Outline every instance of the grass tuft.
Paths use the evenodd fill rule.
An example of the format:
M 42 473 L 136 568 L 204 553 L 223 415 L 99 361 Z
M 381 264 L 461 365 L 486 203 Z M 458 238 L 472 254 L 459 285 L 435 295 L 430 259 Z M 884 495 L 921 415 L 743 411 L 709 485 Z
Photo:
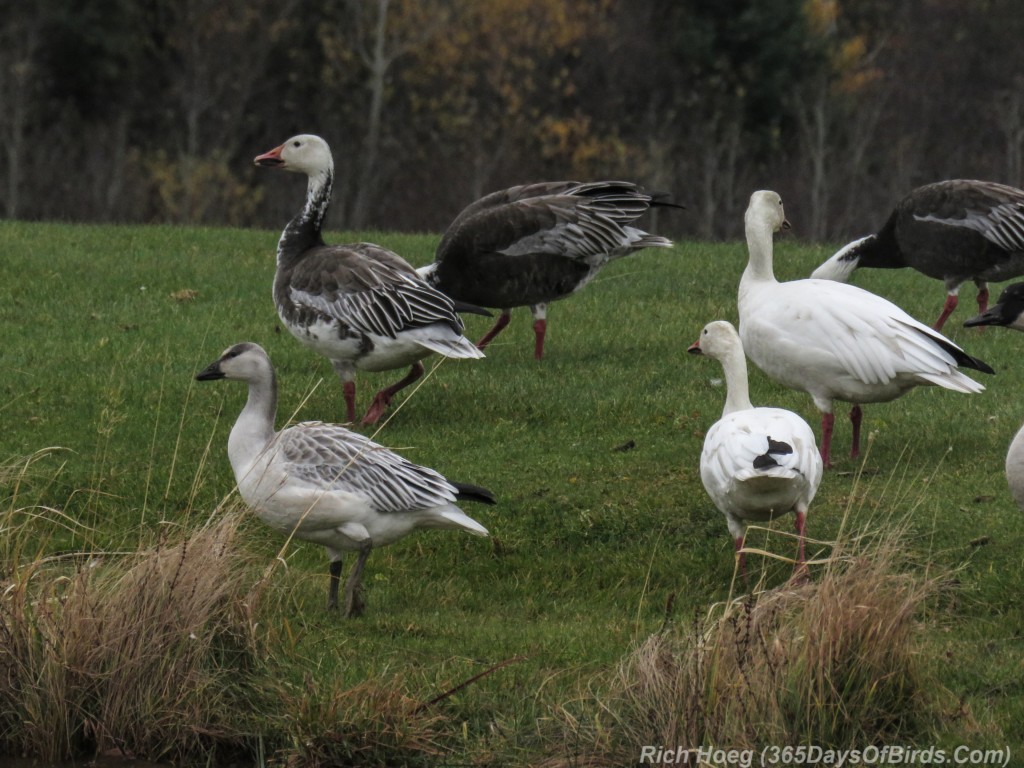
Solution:
M 291 737 L 291 745 L 279 751 L 276 761 L 291 768 L 327 768 L 331 766 L 433 766 L 444 750 L 441 744 L 443 718 L 433 708 L 426 708 L 406 692 L 406 687 L 398 678 L 385 681 L 365 680 L 352 687 L 337 686 L 313 677 L 307 677 L 302 685 L 292 687 L 281 686 L 280 698 L 287 721 L 282 729 Z
M 694 748 L 713 743 L 757 749 L 766 744 L 814 744 L 827 748 L 854 748 L 873 743 L 892 743 L 933 733 L 950 701 L 922 659 L 929 627 L 922 621 L 922 610 L 946 580 L 905 568 L 903 540 L 905 526 L 894 524 L 870 535 L 850 536 L 835 545 L 832 556 L 816 581 L 788 584 L 723 603 L 684 626 L 670 625 L 643 640 L 622 660 L 597 702 L 597 715 L 588 723 L 564 710 L 561 714 L 580 746 L 569 762 L 578 765 L 636 762 L 641 745 Z
M 194 759 L 239 746 L 243 740 L 235 713 L 245 688 L 245 672 L 254 666 L 254 648 L 248 615 L 244 559 L 233 545 L 239 514 L 225 516 L 217 524 L 130 554 L 32 560 L 16 568 L 4 583 L 0 604 L 0 747 L 8 754 L 29 754 L 47 760 L 62 760 L 104 753 L 167 759 Z

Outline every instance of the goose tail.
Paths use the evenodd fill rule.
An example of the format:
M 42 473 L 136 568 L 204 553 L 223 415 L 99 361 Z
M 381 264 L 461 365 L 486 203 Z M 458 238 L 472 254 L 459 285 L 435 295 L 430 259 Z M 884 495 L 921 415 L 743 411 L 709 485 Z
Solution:
M 444 521 L 443 527 L 448 528 L 457 528 L 477 536 L 481 536 L 485 537 L 489 535 L 489 531 L 482 525 L 456 507 L 450 506 L 437 511 L 439 515 Z
M 870 235 L 853 241 L 844 246 L 831 257 L 816 268 L 810 276 L 814 279 L 825 279 L 840 282 L 847 282 L 852 274 L 859 266 L 861 255 L 861 249 L 867 244 L 877 239 L 875 235 Z
M 416 338 L 416 342 L 425 348 L 449 358 L 462 359 L 479 359 L 485 357 L 484 353 L 464 336 L 457 336 L 453 333 L 452 337 L 448 338 L 425 334 Z

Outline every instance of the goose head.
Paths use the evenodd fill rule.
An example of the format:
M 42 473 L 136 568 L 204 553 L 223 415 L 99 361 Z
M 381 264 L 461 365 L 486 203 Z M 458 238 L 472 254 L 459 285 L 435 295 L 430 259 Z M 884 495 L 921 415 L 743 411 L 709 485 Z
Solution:
M 280 146 L 254 158 L 254 163 L 258 166 L 277 168 L 302 173 L 312 177 L 333 169 L 333 160 L 330 148 L 326 141 L 317 135 L 303 134 L 292 137 Z
M 771 233 L 790 229 L 790 224 L 785 217 L 781 196 L 777 192 L 766 190 L 759 190 L 752 194 L 744 219 L 746 228 L 767 228 Z
M 697 341 L 686 350 L 691 354 L 707 356 L 717 360 L 723 360 L 737 353 L 742 354 L 742 345 L 737 331 L 731 323 L 719 320 L 707 324 L 703 329 Z
M 254 343 L 245 342 L 231 346 L 223 352 L 219 359 L 209 365 L 194 378 L 200 381 L 225 379 L 249 382 L 273 380 L 273 370 L 269 357 L 262 347 Z

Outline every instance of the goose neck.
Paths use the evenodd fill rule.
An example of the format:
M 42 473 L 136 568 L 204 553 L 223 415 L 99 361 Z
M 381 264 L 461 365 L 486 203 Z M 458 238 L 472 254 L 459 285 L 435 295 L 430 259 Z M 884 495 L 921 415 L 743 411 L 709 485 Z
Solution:
M 278 265 L 288 265 L 302 256 L 308 249 L 323 243 L 322 234 L 322 225 L 331 201 L 334 174 L 333 167 L 328 167 L 309 175 L 308 179 L 306 200 L 302 209 L 285 227 L 278 245 Z
M 773 233 L 768 226 L 757 223 L 748 223 L 746 227 L 746 238 L 749 255 L 748 265 L 744 273 L 744 278 L 768 282 L 776 282 L 773 270 Z
M 753 407 L 749 398 L 749 387 L 746 361 L 742 349 L 736 348 L 730 350 L 721 359 L 726 385 L 726 399 L 723 411 L 723 416 L 736 411 L 748 410 Z
M 232 429 L 229 437 L 228 448 L 229 457 L 236 476 L 240 476 L 264 450 L 274 437 L 274 423 L 276 418 L 277 398 L 277 386 L 275 373 L 271 369 L 269 377 L 250 381 L 247 401 Z

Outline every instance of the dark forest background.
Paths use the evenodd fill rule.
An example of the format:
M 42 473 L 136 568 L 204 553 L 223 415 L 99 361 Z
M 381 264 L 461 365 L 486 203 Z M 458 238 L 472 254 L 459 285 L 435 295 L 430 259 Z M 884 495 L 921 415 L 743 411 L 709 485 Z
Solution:
M 1024 12 L 1018 0 L 121 0 L 0 0 L 0 214 L 8 218 L 104 222 L 162 222 L 278 228 L 298 206 L 303 183 L 285 184 L 251 160 L 297 132 L 321 133 L 333 146 L 338 174 L 331 228 L 441 231 L 462 206 L 489 190 L 535 179 L 621 177 L 672 193 L 688 210 L 663 221 L 662 232 L 706 238 L 735 237 L 751 190 L 768 186 L 782 192 L 799 237 L 837 240 L 877 229 L 898 198 L 918 184 L 953 177 L 984 178 L 1020 186 L 1024 145 Z

